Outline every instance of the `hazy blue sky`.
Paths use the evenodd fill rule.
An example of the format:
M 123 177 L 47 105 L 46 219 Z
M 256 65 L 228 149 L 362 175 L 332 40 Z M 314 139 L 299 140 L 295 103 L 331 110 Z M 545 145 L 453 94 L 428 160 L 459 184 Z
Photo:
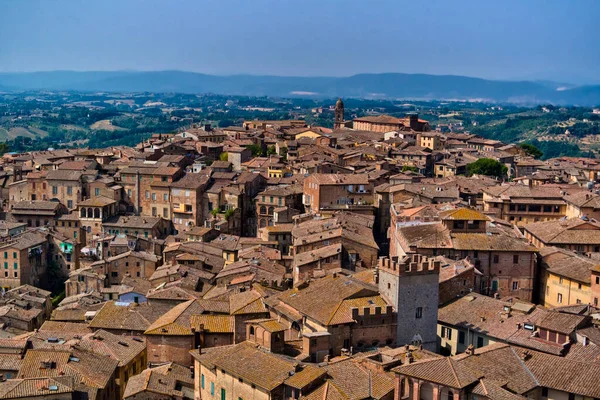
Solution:
M 600 82 L 600 0 L 442 0 L 438 1 L 364 0 L 241 0 L 237 1 L 219 0 L 0 0 L 0 71 L 81 70 L 154 70 L 175 69 L 217 74 L 254 74 L 343 76 L 364 72 L 412 72 L 465 75 L 501 79 L 550 79 L 554 80 Z

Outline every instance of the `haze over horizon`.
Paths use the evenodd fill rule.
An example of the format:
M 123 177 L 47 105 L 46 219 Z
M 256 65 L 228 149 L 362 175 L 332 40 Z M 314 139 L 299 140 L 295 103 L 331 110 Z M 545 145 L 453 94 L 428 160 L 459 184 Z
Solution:
M 274 0 L 234 1 L 176 1 L 140 0 L 95 2 L 23 0 L 0 3 L 0 72 L 65 71 L 177 70 L 219 75 L 348 76 L 360 73 L 394 72 L 468 76 L 499 80 L 544 80 L 580 84 L 600 83 L 600 72 L 596 69 L 600 62 L 600 27 L 595 23 L 600 11 L 600 2 L 589 0 L 577 1 L 525 1 L 483 2 L 475 0 L 414 2 L 385 0 L 369 2 L 332 0 L 328 1 L 307 0 L 289 3 Z

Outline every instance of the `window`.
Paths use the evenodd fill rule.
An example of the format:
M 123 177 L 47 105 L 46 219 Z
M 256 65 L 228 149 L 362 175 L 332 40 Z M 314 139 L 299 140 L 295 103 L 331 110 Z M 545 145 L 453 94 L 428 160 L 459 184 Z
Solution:
M 512 290 L 514 291 L 518 290 L 518 281 L 513 281 L 512 284 Z
M 118 272 L 116 271 L 112 271 L 111 274 L 112 277 L 118 277 Z
M 578 285 L 578 289 L 581 290 L 582 289 L 582 285 L 580 282 Z
M 214 382 L 211 382 L 210 385 L 210 392 L 213 397 L 214 395 Z
M 559 284 L 563 284 L 563 277 L 559 277 Z
M 221 400 L 226 400 L 226 390 L 223 388 L 221 388 Z
M 562 294 L 560 293 L 558 293 L 557 298 L 557 303 L 562 304 Z
M 166 193 L 164 194 L 163 195 L 163 201 L 166 201 L 164 202 L 168 201 L 168 194 Z
M 458 343 L 459 342 L 461 344 L 465 344 L 465 332 L 463 331 L 459 331 Z
M 445 327 L 442 326 L 441 330 L 441 334 L 442 338 L 447 338 L 445 339 L 451 340 L 452 333 L 452 329 Z
M 67 195 L 72 195 L 72 186 L 67 186 Z
M 205 387 L 205 377 L 202 373 L 201 375 L 201 388 L 204 389 Z
M 4 262 L 4 269 L 8 269 L 8 262 Z
M 72 200 L 68 200 L 67 203 L 67 207 L 69 208 L 73 208 L 73 202 Z
M 416 318 L 418 319 L 422 318 L 422 311 L 423 311 L 422 307 L 417 307 L 416 310 Z
M 494 255 L 493 258 L 493 263 L 495 264 L 499 263 L 499 255 Z
M 100 196 L 100 188 L 95 188 L 95 196 Z
M 13 252 L 13 258 L 17 258 L 17 252 Z
M 484 345 L 484 338 L 480 336 L 477 339 L 477 348 L 483 347 Z
M 596 284 L 600 285 L 600 277 L 597 277 L 595 278 Z
M 188 197 L 190 197 L 190 191 L 188 190 L 185 191 L 185 196 Z
M 168 218 L 168 210 L 167 208 L 163 208 L 163 216 L 164 218 Z
M 513 255 L 513 262 L 514 264 L 518 264 L 519 262 L 519 256 L 517 255 Z
M 148 200 L 150 197 L 150 192 L 148 191 L 145 192 L 145 196 Z
M 8 252 L 4 252 L 4 257 L 5 259 L 8 258 Z
M 130 197 L 132 196 L 132 191 L 131 189 L 127 189 L 127 196 Z
M 542 387 L 542 397 L 548 397 L 548 388 L 546 387 Z
M 13 265 L 13 267 L 15 270 L 18 269 L 18 264 L 16 261 Z
M 156 201 L 157 198 L 156 193 L 152 193 L 152 200 L 155 201 Z
M 56 186 L 52 186 L 52 193 L 53 195 L 57 195 L 58 193 L 58 187 Z
M 193 210 L 192 205 L 187 205 L 186 203 L 185 207 L 185 211 L 188 212 L 192 212 Z

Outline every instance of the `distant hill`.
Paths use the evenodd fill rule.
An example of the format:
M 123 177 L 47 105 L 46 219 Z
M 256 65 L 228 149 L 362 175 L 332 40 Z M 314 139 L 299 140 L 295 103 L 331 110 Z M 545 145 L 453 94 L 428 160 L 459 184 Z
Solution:
M 219 76 L 180 71 L 134 72 L 125 71 L 101 72 L 52 71 L 27 73 L 0 73 L 0 90 L 36 90 L 40 89 L 55 90 L 122 92 L 156 92 L 211 93 L 236 95 L 267 96 L 343 97 L 417 99 L 479 100 L 520 104 L 550 103 L 576 105 L 600 105 L 600 85 L 571 87 L 544 81 L 499 81 L 460 76 L 392 73 L 374 74 L 360 74 L 348 77 L 289 77 L 242 75 Z

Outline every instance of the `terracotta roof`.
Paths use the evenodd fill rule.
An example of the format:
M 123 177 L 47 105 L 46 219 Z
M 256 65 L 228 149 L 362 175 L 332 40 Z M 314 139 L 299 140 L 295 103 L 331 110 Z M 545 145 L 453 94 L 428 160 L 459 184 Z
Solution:
M 266 313 L 267 309 L 263 303 L 261 295 L 257 292 L 253 290 L 251 291 L 246 291 L 231 295 L 229 299 L 230 307 L 230 314 L 233 315 L 249 314 Z
M 290 373 L 295 372 L 297 363 L 261 350 L 255 345 L 249 342 L 243 342 L 237 345 L 217 347 L 212 349 L 204 354 L 199 354 L 195 351 L 191 352 L 195 359 L 208 368 L 218 368 L 225 371 L 225 373 L 238 377 L 267 391 L 271 391 L 284 383 L 284 381 L 290 377 Z
M 150 325 L 144 333 L 146 335 L 172 335 L 179 336 L 192 335 L 190 320 L 192 315 L 202 313 L 203 309 L 195 300 L 190 300 L 177 305 L 167 312 L 158 318 L 155 322 Z
M 280 323 L 275 319 L 260 319 L 256 320 L 250 320 L 245 322 L 255 324 L 261 327 L 267 331 L 272 333 L 275 332 L 279 332 L 284 331 L 288 329 L 288 327 Z
M 331 363 L 322 367 L 327 373 L 329 379 L 329 383 L 334 385 L 336 391 L 345 399 L 366 399 L 370 398 L 377 399 L 386 398 L 392 394 L 394 390 L 394 374 L 369 369 L 351 359 L 341 361 Z M 338 398 L 336 393 L 333 398 Z
M 464 388 L 476 382 L 481 377 L 452 358 L 443 358 L 441 359 L 436 359 L 420 361 L 412 364 L 403 365 L 394 369 L 394 371 L 400 374 L 440 384 L 446 386 L 458 389 Z
M 179 389 L 179 385 L 185 386 L 192 390 L 194 384 L 189 369 L 183 366 L 174 363 L 171 363 L 157 367 L 143 370 L 140 374 L 133 376 L 128 380 L 123 397 L 125 399 L 134 397 L 139 398 L 145 398 L 140 393 L 148 393 L 148 398 L 152 397 L 165 396 L 159 398 L 184 398 L 184 393 Z
M 77 203 L 78 206 L 103 207 L 111 204 L 115 204 L 116 202 L 115 200 L 104 196 L 95 196 L 97 197 L 92 197 L 88 199 Z
M 110 301 L 105 304 L 96 314 L 90 323 L 90 327 L 95 329 L 144 331 L 162 315 L 169 310 L 170 306 L 162 304 L 141 304 L 117 302 Z
M 305 365 L 300 371 L 296 372 L 284 382 L 288 386 L 299 389 L 303 389 L 304 388 L 318 379 L 323 377 L 328 373 L 323 369 L 315 366 L 309 365 Z
M 347 277 L 339 276 L 335 277 L 331 276 L 327 276 L 312 282 L 307 287 L 300 289 L 296 288 L 282 293 L 278 298 L 284 303 L 302 314 L 323 324 L 328 325 L 344 300 L 352 298 L 375 296 L 379 294 L 376 288 L 367 284 Z M 322 293 L 327 293 L 327 296 L 323 296 Z
M 596 398 L 600 398 L 600 385 L 597 384 L 600 380 L 600 368 L 591 364 L 579 362 L 538 352 L 530 352 L 531 357 L 524 361 L 525 366 L 529 369 L 541 386 L 565 392 L 588 397 Z
M 461 220 L 463 221 L 468 220 L 487 221 L 490 219 L 483 214 L 477 211 L 471 209 L 465 208 L 458 208 L 460 209 L 444 211 L 440 212 L 441 219 L 446 220 Z
M 44 398 L 51 398 L 46 396 L 64 395 L 73 392 L 75 384 L 73 377 L 61 377 L 56 379 L 50 378 L 11 379 L 0 383 L 0 399 L 36 398 L 39 396 L 44 396 Z
M 585 221 L 579 218 L 573 218 L 571 219 L 563 219 L 551 221 L 533 223 L 525 225 L 523 229 L 531 234 L 547 245 L 560 245 L 571 244 L 582 245 L 587 244 L 600 245 L 600 224 L 589 221 Z
M 199 315 L 192 315 L 190 318 L 190 326 L 199 332 L 203 330 L 209 333 L 235 333 L 234 317 L 229 315 L 207 314 L 201 314 Z

